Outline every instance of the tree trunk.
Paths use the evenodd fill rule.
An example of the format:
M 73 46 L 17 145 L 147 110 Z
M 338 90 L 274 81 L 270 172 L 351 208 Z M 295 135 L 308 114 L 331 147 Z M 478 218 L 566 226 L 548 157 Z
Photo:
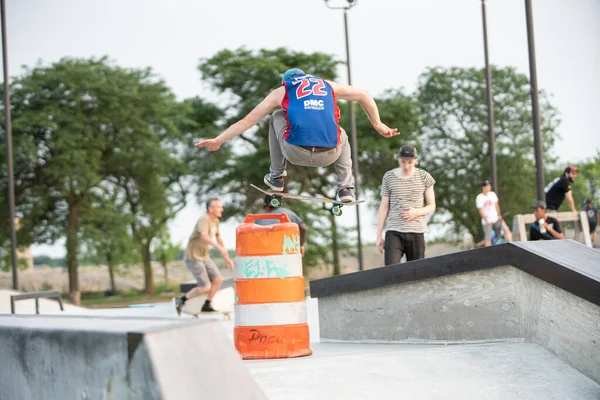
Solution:
M 155 289 L 153 279 L 153 273 L 151 265 L 150 241 L 141 244 L 141 252 L 143 261 L 144 273 L 144 280 L 145 286 L 144 290 L 146 294 L 150 295 L 155 293 Z
M 165 251 L 165 253 L 162 254 L 161 259 L 161 263 L 164 270 L 164 279 L 166 284 L 168 285 L 169 280 L 168 277 L 168 258 Z
M 331 212 L 329 215 L 331 226 L 331 246 L 333 254 L 333 275 L 335 276 L 341 274 L 340 267 L 339 253 L 339 249 L 337 237 L 337 227 L 335 217 Z
M 116 294 L 116 288 L 114 272 L 114 267 L 113 258 L 112 256 L 109 252 L 106 257 L 107 264 L 110 280 L 111 291 L 113 295 Z
M 69 277 L 69 294 L 71 302 L 75 305 L 79 306 L 81 296 L 79 287 L 77 257 L 78 244 L 77 231 L 80 219 L 80 201 L 77 200 L 69 203 L 69 210 L 67 236 L 66 240 L 67 254 L 67 265 Z

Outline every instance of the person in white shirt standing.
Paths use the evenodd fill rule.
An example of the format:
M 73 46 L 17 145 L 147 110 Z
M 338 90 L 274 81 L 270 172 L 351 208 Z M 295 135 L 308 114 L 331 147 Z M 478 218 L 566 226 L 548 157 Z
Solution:
M 496 231 L 497 235 L 503 230 L 505 240 L 512 241 L 511 233 L 509 229 L 501 215 L 498 197 L 491 189 L 491 183 L 487 180 L 485 180 L 481 183 L 482 191 L 476 198 L 476 206 L 482 218 L 482 223 L 485 236 L 485 246 L 490 246 L 492 243 L 492 232 Z M 498 236 L 496 240 L 500 239 Z

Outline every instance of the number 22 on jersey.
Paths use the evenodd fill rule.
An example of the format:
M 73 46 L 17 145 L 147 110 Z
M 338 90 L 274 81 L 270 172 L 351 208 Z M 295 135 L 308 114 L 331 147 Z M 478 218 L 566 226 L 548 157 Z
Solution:
M 293 82 L 293 85 L 299 85 L 296 90 L 296 96 L 298 100 L 302 98 L 310 95 L 321 96 L 325 96 L 329 93 L 325 90 L 323 90 L 325 86 L 325 82 L 321 79 L 317 78 L 310 78 L 306 79 L 298 80 Z

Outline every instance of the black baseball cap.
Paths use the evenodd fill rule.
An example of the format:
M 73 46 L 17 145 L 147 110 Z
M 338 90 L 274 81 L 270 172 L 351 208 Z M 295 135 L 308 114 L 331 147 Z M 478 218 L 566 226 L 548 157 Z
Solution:
M 491 184 L 492 183 L 488 180 L 483 180 L 481 183 L 481 187 L 484 187 Z
M 417 158 L 418 154 L 416 148 L 412 146 L 408 145 L 403 145 L 398 152 L 397 157 L 398 158 L 402 157 L 403 158 Z
M 574 172 L 578 173 L 579 171 L 580 170 L 573 166 L 568 166 L 567 168 L 566 166 L 564 173 L 569 173 Z
M 532 208 L 541 208 L 546 209 L 547 207 L 545 202 L 540 200 L 536 202 L 532 205 Z

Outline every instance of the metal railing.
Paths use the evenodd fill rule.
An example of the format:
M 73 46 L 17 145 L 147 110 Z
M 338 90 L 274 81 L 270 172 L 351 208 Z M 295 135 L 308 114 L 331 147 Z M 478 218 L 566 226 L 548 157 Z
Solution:
M 11 314 L 15 314 L 15 302 L 22 300 L 35 299 L 35 304 L 36 314 L 39 314 L 39 299 L 42 298 L 57 299 L 60 307 L 61 311 L 64 311 L 64 308 L 60 292 L 56 291 L 41 291 L 39 292 L 27 293 L 15 295 L 11 295 Z

